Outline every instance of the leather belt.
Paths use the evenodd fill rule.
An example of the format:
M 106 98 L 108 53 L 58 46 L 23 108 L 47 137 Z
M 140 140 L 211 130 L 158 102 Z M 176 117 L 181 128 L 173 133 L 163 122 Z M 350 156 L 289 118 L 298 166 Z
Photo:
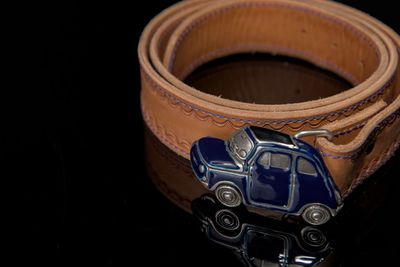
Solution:
M 240 127 L 251 125 L 273 129 L 293 135 L 299 131 L 324 128 L 332 132 L 335 137 L 330 141 L 322 137 L 308 137 L 307 141 L 321 153 L 325 163 L 342 194 L 346 195 L 387 161 L 400 144 L 400 70 L 399 65 L 400 37 L 384 24 L 362 12 L 335 2 L 319 0 L 294 1 L 290 0 L 192 0 L 181 2 L 165 10 L 153 19 L 146 27 L 139 42 L 138 52 L 141 68 L 141 106 L 144 120 L 153 133 L 169 148 L 185 158 L 189 158 L 189 151 L 193 142 L 202 137 L 209 136 L 225 139 Z M 201 64 L 220 57 L 243 52 L 265 52 L 297 57 L 339 74 L 355 85 L 351 89 L 329 97 L 300 103 L 264 105 L 247 103 L 225 99 L 199 91 L 181 81 Z

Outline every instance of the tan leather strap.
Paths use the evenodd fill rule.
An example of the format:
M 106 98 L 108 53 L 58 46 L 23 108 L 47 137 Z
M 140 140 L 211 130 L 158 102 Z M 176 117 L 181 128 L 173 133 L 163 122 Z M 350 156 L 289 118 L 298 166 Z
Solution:
M 311 138 L 307 140 L 319 150 L 334 180 L 344 195 L 352 191 L 362 180 L 370 175 L 388 159 L 399 145 L 400 125 L 400 72 L 399 63 L 400 37 L 385 25 L 364 13 L 334 2 L 318 0 L 294 1 L 290 0 L 192 0 L 179 3 L 165 10 L 152 20 L 144 30 L 138 48 L 142 80 L 141 103 L 144 120 L 156 136 L 173 151 L 187 158 L 192 143 L 201 137 L 211 136 L 225 139 L 237 129 L 250 124 L 285 132 L 292 135 L 301 130 L 322 128 L 330 130 L 336 135 L 331 142 L 324 138 Z M 266 105 L 246 103 L 222 98 L 199 91 L 182 82 L 197 66 L 217 58 L 242 52 L 266 52 L 286 55 L 304 59 L 340 75 L 354 84 L 353 88 L 329 97 L 299 103 Z

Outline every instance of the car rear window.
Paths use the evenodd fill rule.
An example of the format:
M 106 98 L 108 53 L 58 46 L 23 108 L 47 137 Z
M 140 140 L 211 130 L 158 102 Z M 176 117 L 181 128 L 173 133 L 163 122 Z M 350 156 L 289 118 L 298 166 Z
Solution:
M 281 143 L 289 145 L 294 145 L 292 140 L 290 136 L 286 134 L 271 130 L 263 128 L 252 126 L 250 128 L 258 140 L 263 141 L 267 141 Z
M 302 157 L 300 157 L 298 158 L 297 167 L 297 171 L 302 174 L 313 176 L 317 176 L 317 172 L 313 164 L 308 160 Z

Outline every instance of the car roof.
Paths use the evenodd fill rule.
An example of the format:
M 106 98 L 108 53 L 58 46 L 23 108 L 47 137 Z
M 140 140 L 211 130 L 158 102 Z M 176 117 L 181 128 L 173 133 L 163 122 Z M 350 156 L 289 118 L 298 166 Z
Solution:
M 262 141 L 269 142 L 273 142 L 288 145 L 292 145 L 294 146 L 295 144 L 290 136 L 284 133 L 279 132 L 268 129 L 263 128 L 254 126 L 250 126 L 249 128 L 257 139 L 262 142 Z

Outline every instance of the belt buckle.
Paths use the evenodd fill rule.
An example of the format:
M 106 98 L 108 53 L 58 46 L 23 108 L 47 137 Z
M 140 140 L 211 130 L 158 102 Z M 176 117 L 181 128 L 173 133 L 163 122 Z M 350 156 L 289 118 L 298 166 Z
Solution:
M 275 211 L 288 215 L 300 216 L 310 225 L 322 225 L 335 216 L 342 206 L 341 196 L 320 154 L 316 149 L 300 138 L 308 136 L 321 136 L 330 139 L 334 136 L 330 131 L 322 129 L 302 131 L 293 136 L 272 130 L 253 126 L 247 126 L 237 131 L 226 141 L 211 137 L 202 138 L 193 144 L 190 154 L 191 165 L 196 177 L 205 187 L 214 192 L 217 199 L 224 205 L 228 207 L 235 207 L 243 204 L 249 208 L 257 208 Z

